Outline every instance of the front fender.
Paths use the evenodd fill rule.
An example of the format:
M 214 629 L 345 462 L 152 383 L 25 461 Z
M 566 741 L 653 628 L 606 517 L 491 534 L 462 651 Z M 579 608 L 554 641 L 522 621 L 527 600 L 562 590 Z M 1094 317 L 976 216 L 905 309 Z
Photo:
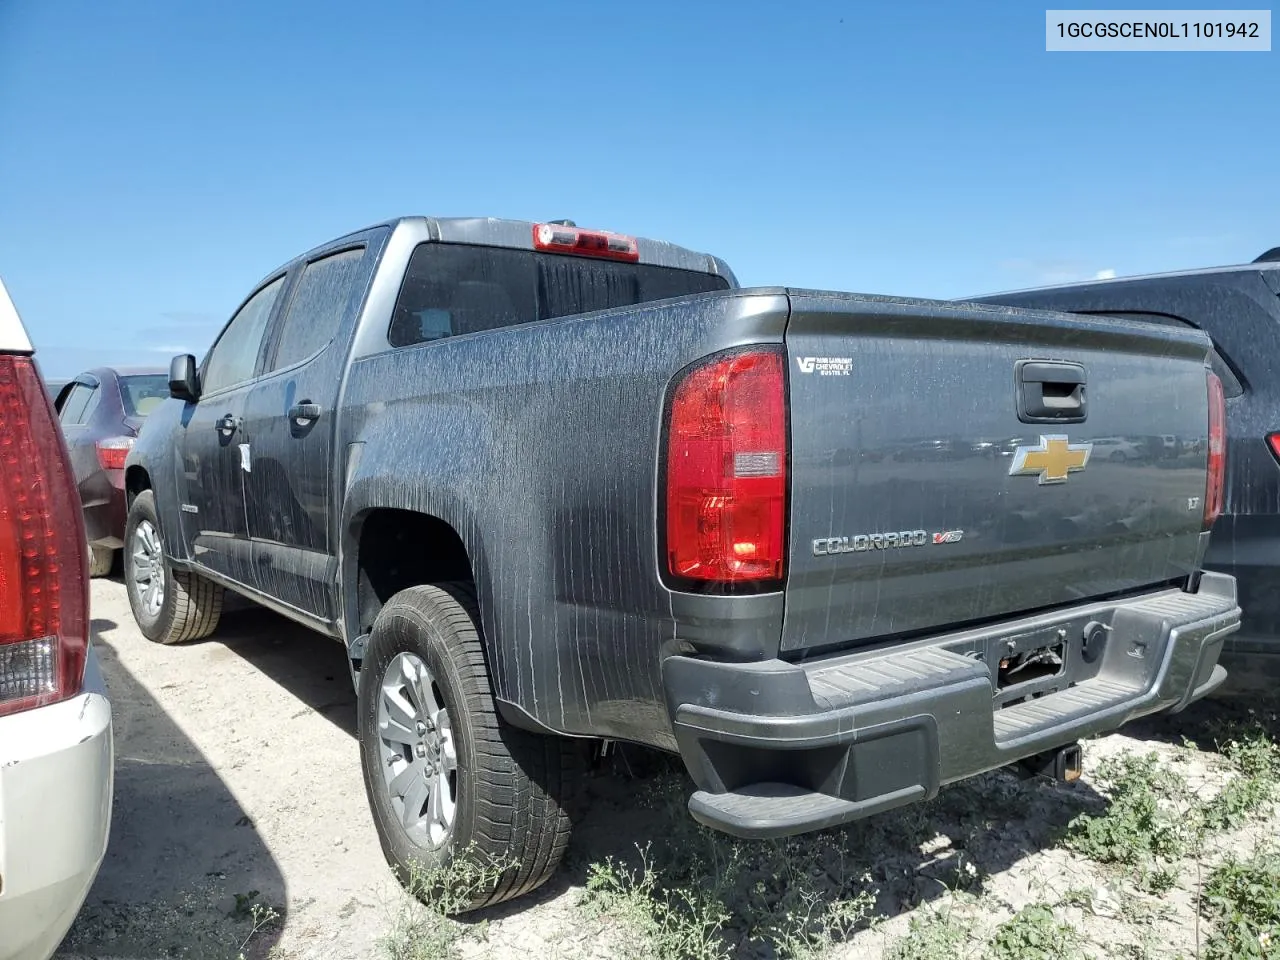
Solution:
M 189 404 L 173 398 L 165 401 L 148 416 L 126 460 L 125 469 L 127 478 L 135 470 L 142 470 L 154 495 L 166 552 L 170 558 L 183 562 L 190 559 L 183 532 L 181 506 L 184 498 L 186 485 L 182 454 L 183 417 Z

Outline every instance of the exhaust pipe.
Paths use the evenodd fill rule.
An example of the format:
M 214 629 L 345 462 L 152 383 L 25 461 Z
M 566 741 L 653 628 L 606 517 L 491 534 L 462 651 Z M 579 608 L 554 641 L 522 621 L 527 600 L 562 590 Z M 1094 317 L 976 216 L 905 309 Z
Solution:
M 1025 779 L 1041 777 L 1067 783 L 1075 782 L 1081 777 L 1083 763 L 1082 750 L 1079 743 L 1073 743 L 1062 747 L 1026 758 L 1016 764 L 1017 772 Z

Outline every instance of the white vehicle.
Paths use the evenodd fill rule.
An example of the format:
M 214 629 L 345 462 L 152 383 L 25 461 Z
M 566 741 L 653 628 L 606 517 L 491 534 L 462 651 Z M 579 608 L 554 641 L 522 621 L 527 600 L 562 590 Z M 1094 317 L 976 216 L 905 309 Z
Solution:
M 89 634 L 87 544 L 78 494 L 57 420 L 33 359 L 31 344 L 4 287 L 0 282 L 0 960 L 46 960 L 54 953 L 80 908 L 105 854 L 112 803 L 113 751 L 111 711 Z
M 1122 462 L 1132 459 L 1141 459 L 1144 455 L 1140 441 L 1134 438 L 1118 437 L 1103 437 L 1092 440 L 1093 446 L 1092 456 L 1109 460 L 1115 462 Z

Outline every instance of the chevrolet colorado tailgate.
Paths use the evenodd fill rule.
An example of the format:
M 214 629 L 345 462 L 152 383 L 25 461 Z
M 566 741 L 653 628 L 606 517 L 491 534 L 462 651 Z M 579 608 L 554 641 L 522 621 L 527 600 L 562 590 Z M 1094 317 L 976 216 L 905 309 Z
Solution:
M 1183 582 L 1198 568 L 1205 526 L 1209 415 L 1206 382 L 1207 339 L 1192 331 L 1054 313 L 822 293 L 792 292 L 786 343 L 790 358 L 791 503 L 790 552 L 782 649 L 784 654 L 895 638 Z

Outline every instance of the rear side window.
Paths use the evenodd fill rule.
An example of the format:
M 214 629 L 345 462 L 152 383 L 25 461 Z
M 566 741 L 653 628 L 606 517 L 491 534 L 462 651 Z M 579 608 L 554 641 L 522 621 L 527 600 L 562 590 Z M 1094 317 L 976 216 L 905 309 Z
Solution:
M 76 425 L 83 424 L 86 419 L 86 411 L 94 392 L 93 388 L 85 384 L 77 382 L 71 385 L 59 408 L 59 421 L 65 425 Z
M 403 346 L 502 327 L 729 288 L 725 278 L 706 273 L 652 265 L 600 260 L 506 248 L 435 243 L 420 244 L 411 256 L 387 337 L 393 346 Z
M 207 359 L 201 385 L 203 393 L 213 393 L 246 381 L 253 377 L 262 343 L 275 302 L 282 289 L 284 278 L 281 277 L 261 289 L 248 300 L 232 319 L 215 344 Z
M 96 411 L 101 399 L 101 390 L 100 386 L 88 387 L 88 396 L 84 408 L 80 414 L 80 423 L 88 424 Z
M 307 265 L 300 278 L 282 322 L 280 335 L 270 370 L 282 369 L 310 357 L 329 344 L 338 330 L 359 280 L 364 276 L 361 267 L 365 249 L 358 248 L 326 256 Z
M 129 375 L 120 378 L 119 384 L 125 415 L 132 417 L 146 417 L 169 396 L 168 381 L 167 374 Z

